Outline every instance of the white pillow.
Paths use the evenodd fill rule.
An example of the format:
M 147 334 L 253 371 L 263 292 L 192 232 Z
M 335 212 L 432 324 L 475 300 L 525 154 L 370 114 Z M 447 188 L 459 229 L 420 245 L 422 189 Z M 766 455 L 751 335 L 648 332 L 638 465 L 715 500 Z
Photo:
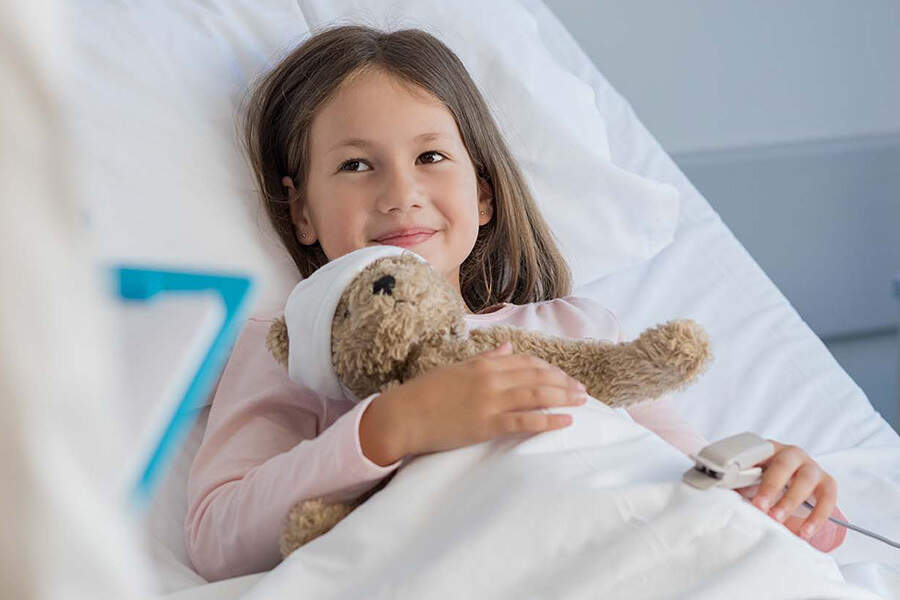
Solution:
M 260 287 L 252 312 L 268 310 L 282 303 L 299 278 L 295 266 L 273 231 L 255 195 L 253 178 L 240 150 L 235 110 L 249 83 L 272 60 L 301 41 L 308 28 L 295 3 L 246 0 L 207 0 L 200 2 L 151 2 L 74 5 L 70 12 L 72 47 L 66 103 L 70 132 L 81 159 L 75 168 L 85 203 L 84 216 L 93 233 L 98 256 L 109 262 L 128 260 L 175 268 L 217 269 L 252 274 Z
M 235 130 L 237 105 L 251 80 L 306 38 L 310 26 L 354 22 L 392 30 L 416 26 L 437 36 L 459 55 L 482 92 L 572 268 L 577 286 L 652 257 L 671 241 L 677 220 L 678 194 L 675 188 L 624 171 L 610 162 L 604 118 L 596 109 L 592 87 L 559 64 L 541 41 L 533 14 L 513 0 L 489 2 L 466 1 L 366 2 L 319 0 L 281 3 L 234 0 L 210 0 L 200 3 L 141 3 L 94 6 L 70 17 L 74 41 L 67 102 L 70 130 L 82 161 L 76 166 L 87 203 L 83 212 L 95 235 L 97 253 L 108 261 L 133 260 L 169 266 L 237 270 L 257 275 L 261 288 L 252 312 L 278 309 L 300 276 L 272 230 L 254 192 L 254 182 L 240 152 Z

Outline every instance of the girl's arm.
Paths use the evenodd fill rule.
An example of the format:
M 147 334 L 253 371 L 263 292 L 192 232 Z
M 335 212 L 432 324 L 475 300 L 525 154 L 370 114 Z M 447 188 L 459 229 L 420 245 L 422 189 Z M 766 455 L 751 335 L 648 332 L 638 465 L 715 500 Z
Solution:
M 197 572 L 210 581 L 268 570 L 280 561 L 278 538 L 286 515 L 298 500 L 322 497 L 327 502 L 347 502 L 359 497 L 400 466 L 402 459 L 382 467 L 365 456 L 360 445 L 359 428 L 362 415 L 377 396 L 371 396 L 356 405 L 331 402 L 326 406 L 319 397 L 288 379 L 286 370 L 270 356 L 264 344 L 270 321 L 252 318 L 242 331 L 216 388 L 205 434 L 190 471 L 188 486 L 188 511 L 185 523 L 185 547 Z
M 645 427 L 654 433 L 686 455 L 696 454 L 711 442 L 687 423 L 671 402 L 669 394 L 656 400 L 648 401 L 629 406 L 625 409 L 635 422 Z

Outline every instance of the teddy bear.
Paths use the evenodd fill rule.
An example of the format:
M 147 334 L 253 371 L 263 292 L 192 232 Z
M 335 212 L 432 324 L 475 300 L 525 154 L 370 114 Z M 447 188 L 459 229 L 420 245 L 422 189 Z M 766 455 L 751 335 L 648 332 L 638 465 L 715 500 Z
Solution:
M 466 309 L 458 293 L 424 259 L 412 251 L 392 246 L 362 248 L 330 262 L 299 283 L 289 297 L 284 316 L 274 319 L 265 342 L 272 356 L 289 370 L 290 377 L 331 396 L 352 394 L 355 401 L 389 389 L 433 368 L 458 362 L 510 341 L 515 353 L 534 355 L 558 367 L 584 385 L 589 396 L 612 407 L 624 407 L 684 388 L 706 369 L 712 358 L 706 331 L 692 320 L 673 320 L 647 330 L 633 340 L 616 343 L 599 339 L 569 339 L 508 326 L 491 326 L 468 330 L 465 320 Z M 299 501 L 290 511 L 279 540 L 282 557 L 326 532 L 389 481 L 396 471 L 351 504 L 325 503 L 320 499 Z

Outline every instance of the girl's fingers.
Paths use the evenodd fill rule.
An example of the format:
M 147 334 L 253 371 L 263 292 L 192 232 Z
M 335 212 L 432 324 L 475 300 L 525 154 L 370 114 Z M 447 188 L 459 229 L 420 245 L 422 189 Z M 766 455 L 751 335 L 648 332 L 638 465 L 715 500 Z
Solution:
M 568 387 L 548 385 L 540 386 L 520 386 L 507 392 L 508 401 L 504 404 L 510 410 L 535 410 L 555 406 L 571 406 L 584 404 L 587 399 L 586 393 L 575 387 Z
M 507 356 L 504 356 L 498 360 L 496 367 L 499 370 L 541 369 L 561 371 L 561 370 L 542 359 L 532 355 L 526 354 L 517 354 L 511 353 Z
M 562 414 L 550 414 L 534 411 L 536 412 L 511 412 L 495 415 L 490 424 L 491 437 L 504 434 L 531 433 L 537 433 L 552 429 L 558 429 L 572 424 L 572 415 Z
M 544 385 L 557 386 L 568 389 L 575 388 L 585 392 L 585 386 L 558 367 L 534 356 L 522 354 L 511 355 L 498 357 L 498 361 L 492 369 L 497 378 L 496 385 L 498 389 L 508 389 L 525 385 Z
M 816 500 L 815 507 L 802 526 L 799 533 L 804 539 L 808 539 L 814 535 L 826 521 L 833 511 L 836 504 L 837 496 L 837 486 L 836 481 L 831 477 L 826 475 L 815 489 L 815 494 Z
M 794 474 L 792 483 L 787 491 L 771 510 L 769 514 L 781 523 L 800 505 L 808 498 L 816 488 L 822 477 L 822 472 L 814 462 L 804 462 Z
M 763 463 L 765 467 L 760 485 L 759 490 L 752 503 L 767 514 L 774 503 L 777 496 L 788 483 L 792 475 L 805 461 L 806 455 L 801 449 L 791 446 L 781 446 L 772 457 Z
M 809 458 L 803 450 L 795 446 L 784 445 L 772 440 L 767 440 L 775 446 L 775 453 L 768 459 L 758 464 L 764 468 L 762 480 L 752 502 L 759 509 L 781 522 L 789 521 L 789 527 L 793 532 L 798 520 L 801 524 L 795 532 L 805 539 L 811 538 L 825 522 L 833 511 L 837 501 L 837 483 L 816 462 Z M 811 496 L 816 499 L 815 506 L 805 519 L 789 518 L 792 512 Z M 775 506 L 771 506 L 779 494 L 790 481 L 790 486 Z
M 577 390 L 584 391 L 584 386 L 561 370 L 555 367 L 546 368 L 534 367 L 526 367 L 518 369 L 512 369 L 504 371 L 498 377 L 498 387 L 502 389 L 512 389 L 522 387 L 546 386 L 557 387 L 563 390 Z

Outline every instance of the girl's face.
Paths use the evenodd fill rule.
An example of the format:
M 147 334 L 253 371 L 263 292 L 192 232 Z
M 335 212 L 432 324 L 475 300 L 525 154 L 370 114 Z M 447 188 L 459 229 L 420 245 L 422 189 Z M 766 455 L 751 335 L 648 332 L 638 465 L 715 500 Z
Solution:
M 435 96 L 417 87 L 414 93 L 400 81 L 375 68 L 357 74 L 343 83 L 336 95 L 320 108 L 312 122 L 310 133 L 310 160 L 305 201 L 291 192 L 291 210 L 300 243 L 309 245 L 318 240 L 329 261 L 361 247 L 388 244 L 406 247 L 421 255 L 459 291 L 459 268 L 474 246 L 479 226 L 489 222 L 493 208 L 489 184 L 477 176 L 451 112 Z M 291 179 L 285 176 L 282 183 L 293 191 Z

